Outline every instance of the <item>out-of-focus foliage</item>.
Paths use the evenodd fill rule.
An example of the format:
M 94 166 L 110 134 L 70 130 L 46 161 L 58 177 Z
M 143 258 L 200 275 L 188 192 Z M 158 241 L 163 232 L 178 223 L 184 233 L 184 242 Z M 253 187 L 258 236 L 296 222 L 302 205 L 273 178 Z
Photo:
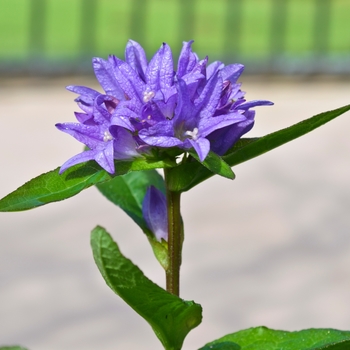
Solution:
M 168 42 L 177 55 L 183 40 L 195 39 L 195 51 L 202 56 L 209 54 L 211 60 L 220 59 L 229 62 L 233 60 L 244 62 L 252 70 L 260 70 L 268 69 L 283 72 L 282 64 L 286 70 L 320 70 L 324 69 L 343 70 L 350 66 L 350 32 L 348 28 L 350 17 L 350 2 L 346 0 L 206 0 L 128 0 L 0 0 L 0 65 L 18 62 L 23 65 L 35 65 L 35 61 L 50 62 L 59 62 L 69 66 L 83 58 L 89 67 L 89 57 L 94 56 L 104 57 L 111 53 L 122 56 L 126 41 L 131 38 L 141 43 L 148 52 L 155 52 L 163 41 Z

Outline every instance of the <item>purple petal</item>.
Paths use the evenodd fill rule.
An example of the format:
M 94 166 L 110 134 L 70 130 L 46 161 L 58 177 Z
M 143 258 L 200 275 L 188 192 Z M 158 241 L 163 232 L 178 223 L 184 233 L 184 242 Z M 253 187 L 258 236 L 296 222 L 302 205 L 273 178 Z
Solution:
M 273 105 L 274 103 L 269 101 L 263 100 L 256 100 L 248 102 L 239 105 L 237 108 L 237 109 L 244 110 L 248 110 L 250 108 L 258 106 L 269 105 Z
M 164 194 L 159 190 L 153 186 L 150 186 L 147 190 L 142 205 L 142 213 L 148 227 L 152 232 L 155 236 L 158 241 L 164 240 L 167 241 L 168 237 L 167 211 L 166 199 Z
M 199 132 L 202 137 L 205 137 L 210 134 L 216 130 L 245 120 L 246 118 L 243 114 L 236 112 L 232 112 L 232 113 L 214 117 L 210 118 L 201 119 L 198 126 Z
M 93 68 L 95 72 L 95 76 L 106 93 L 120 100 L 124 100 L 125 99 L 123 90 L 116 80 L 114 76 L 114 71 L 112 66 L 109 61 L 104 60 L 100 58 L 93 58 L 92 62 L 93 64 Z
M 246 119 L 238 123 L 215 131 L 207 136 L 211 143 L 211 150 L 220 155 L 224 155 L 239 139 L 243 135 L 252 129 L 254 122 L 255 111 L 247 111 L 245 114 Z
M 240 64 L 231 64 L 227 66 L 225 66 L 222 70 L 222 74 L 223 80 L 227 80 L 231 82 L 233 84 L 235 84 L 237 80 L 240 76 L 242 73 L 244 69 L 244 65 Z
M 99 96 L 100 94 L 99 92 L 93 89 L 83 86 L 77 86 L 71 85 L 66 87 L 67 90 L 75 93 L 81 95 L 85 96 L 89 96 L 94 99 L 95 98 Z
M 141 121 L 147 128 L 147 125 L 152 126 L 157 123 L 166 120 L 163 114 L 156 103 L 152 103 L 148 104 L 145 104 L 142 109 L 141 114 Z
M 104 125 L 109 123 L 111 118 L 111 117 L 110 113 L 101 105 L 107 100 L 112 98 L 110 97 L 105 95 L 101 95 L 95 100 L 93 113 L 95 122 L 100 125 Z
M 195 73 L 190 73 L 185 75 L 180 79 L 178 79 L 178 81 L 182 80 L 186 83 L 188 91 L 189 97 L 192 101 L 195 98 L 197 98 L 200 91 L 198 89 L 202 82 L 205 82 L 205 75 L 197 72 Z
M 144 141 L 147 144 L 152 146 L 156 146 L 164 148 L 168 148 L 182 145 L 183 143 L 182 141 L 175 137 L 164 136 L 148 135 L 147 131 L 145 128 L 139 135 L 140 139 Z
M 115 170 L 114 163 L 114 154 L 113 141 L 108 141 L 110 142 L 106 142 L 106 145 L 104 149 L 100 151 L 95 153 L 95 157 L 94 158 L 97 163 L 104 169 L 109 173 L 114 174 Z
M 216 109 L 218 105 L 220 99 L 222 88 L 222 83 L 223 85 L 222 79 L 219 74 L 215 74 L 207 83 L 198 99 L 194 102 L 196 106 L 196 110 L 199 110 L 200 116 L 202 118 L 207 118 L 213 116 Z
M 145 52 L 141 45 L 135 41 L 131 40 L 129 40 L 126 47 L 125 54 L 125 59 L 128 64 L 136 71 L 143 80 L 146 83 L 146 79 L 145 75 L 147 67 L 147 60 Z
M 136 150 L 138 146 L 133 137 L 131 133 L 120 126 L 112 125 L 109 129 L 110 133 L 114 138 L 114 159 L 120 160 L 127 159 L 131 159 L 140 155 Z
M 99 126 L 79 124 L 80 123 L 59 123 L 54 125 L 60 130 L 72 136 L 80 142 L 86 145 L 91 149 L 95 149 L 99 147 L 102 142 L 103 144 L 103 132 Z
M 190 99 L 190 95 L 188 92 L 188 88 L 185 82 L 180 78 L 177 85 L 178 93 L 178 102 L 175 109 L 175 115 L 173 119 L 174 129 L 181 133 L 182 133 L 189 129 L 193 130 L 196 125 L 196 113 L 193 104 Z
M 135 127 L 131 123 L 130 119 L 136 119 L 140 116 L 131 110 L 125 107 L 126 108 L 121 107 L 123 108 L 118 108 L 113 115 L 111 120 L 111 124 L 114 125 L 123 127 L 131 131 L 135 131 Z
M 207 75 L 206 71 L 207 67 L 206 68 L 208 61 L 208 56 L 201 60 L 197 63 L 188 75 L 200 74 L 204 76 L 202 77 L 206 77 Z
M 114 142 L 110 141 L 106 143 L 104 150 L 88 150 L 74 156 L 67 161 L 61 166 L 60 170 L 60 174 L 69 168 L 77 164 L 91 160 L 95 160 L 100 166 L 108 172 L 112 174 L 115 172 L 114 166 L 113 155 L 113 143 Z
M 147 83 L 152 91 L 156 91 L 160 89 L 170 88 L 173 84 L 174 77 L 173 64 L 172 53 L 170 48 L 167 44 L 163 43 L 161 47 L 153 57 L 150 62 L 147 68 L 146 75 Z
M 60 169 L 59 174 L 61 174 L 66 170 L 71 167 L 77 164 L 78 164 L 91 160 L 93 160 L 97 151 L 89 150 L 88 150 L 74 156 L 68 160 L 62 165 Z
M 174 94 L 169 97 L 165 97 L 164 100 L 155 101 L 155 103 L 158 107 L 164 117 L 168 119 L 172 119 L 174 116 L 174 112 L 177 102 L 177 96 L 178 95 Z
M 183 144 L 183 142 L 174 136 L 174 131 L 173 126 L 171 121 L 164 121 L 158 123 L 151 127 L 147 129 L 142 129 L 138 134 L 140 138 L 144 142 L 149 145 L 161 147 L 172 147 L 177 146 Z
M 196 140 L 188 139 L 191 144 L 197 153 L 199 157 L 201 162 L 203 162 L 207 156 L 210 150 L 210 142 L 205 138 L 204 138 L 201 137 Z
M 130 65 L 114 56 L 110 56 L 109 61 L 113 67 L 114 76 L 119 85 L 122 86 L 124 94 L 124 99 L 135 99 L 141 102 L 143 97 L 143 92 L 145 89 L 145 84 L 138 74 Z
M 192 40 L 188 42 L 183 42 L 183 46 L 180 54 L 178 62 L 177 77 L 181 78 L 186 74 L 192 71 L 192 70 L 198 61 L 198 60 L 197 56 L 193 53 L 191 48 L 192 44 L 194 41 Z
M 223 63 L 219 61 L 215 61 L 208 66 L 206 70 L 206 75 L 208 80 L 221 69 L 225 66 L 224 65 Z
M 87 113 L 92 113 L 92 112 L 94 101 L 99 95 L 102 95 L 100 93 L 92 89 L 82 86 L 68 86 L 65 88 L 69 91 L 79 94 L 79 96 L 75 100 L 83 111 Z
M 93 116 L 92 114 L 88 114 L 84 113 L 74 112 L 76 118 L 80 123 L 90 125 L 96 125 L 96 124 L 93 120 Z

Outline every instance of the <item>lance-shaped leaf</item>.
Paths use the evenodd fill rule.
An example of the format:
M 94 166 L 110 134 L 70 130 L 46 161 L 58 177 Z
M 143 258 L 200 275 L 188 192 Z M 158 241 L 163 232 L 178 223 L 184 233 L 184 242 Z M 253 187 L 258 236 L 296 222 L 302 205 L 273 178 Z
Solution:
M 31 180 L 0 200 L 0 211 L 19 211 L 31 209 L 46 204 L 66 199 L 75 195 L 87 188 L 93 185 L 110 180 L 115 176 L 125 174 L 129 172 L 174 166 L 173 161 L 167 160 L 154 160 L 139 158 L 132 161 L 115 161 L 116 173 L 112 175 L 103 170 L 99 165 L 92 161 L 76 165 L 70 168 L 60 175 L 59 168 L 39 176 Z
M 229 179 L 234 179 L 235 175 L 229 165 L 219 156 L 213 152 L 210 151 L 207 156 L 201 164 L 203 165 L 214 174 L 217 174 L 221 176 L 225 177 Z M 189 152 L 193 158 L 194 157 L 199 163 L 200 161 L 198 155 L 194 152 L 193 151 L 189 151 Z
M 181 349 L 184 339 L 190 330 L 194 328 L 200 324 L 202 317 L 201 313 L 202 311 L 201 306 L 191 301 L 185 301 L 174 295 L 167 292 L 144 276 L 141 270 L 128 259 L 122 255 L 117 245 L 112 239 L 110 235 L 101 227 L 97 227 L 92 231 L 91 240 L 92 249 L 95 261 L 100 271 L 108 286 L 151 325 L 155 333 L 162 343 L 165 349 L 170 350 L 177 350 Z
M 322 113 L 286 128 L 280 130 L 259 138 L 249 139 L 242 139 L 235 144 L 222 158 L 231 167 L 244 162 L 261 155 L 284 144 L 308 133 L 322 125 L 332 120 L 350 110 L 350 105 L 348 105 L 337 109 Z M 170 170 L 170 189 L 174 191 L 187 191 L 213 175 L 213 173 L 204 167 L 194 163 L 184 163 Z
M 277 330 L 273 330 L 265 327 L 255 327 L 227 335 L 208 344 L 199 350 L 207 350 L 212 349 L 212 346 L 216 346 L 230 342 L 237 344 L 241 350 L 299 350 L 345 350 L 350 349 L 350 331 L 343 331 L 332 329 L 309 329 L 293 332 Z
M 237 344 L 232 342 L 228 342 L 224 341 L 226 342 L 222 342 L 215 344 L 210 344 L 205 346 L 198 350 L 241 350 L 241 347 Z

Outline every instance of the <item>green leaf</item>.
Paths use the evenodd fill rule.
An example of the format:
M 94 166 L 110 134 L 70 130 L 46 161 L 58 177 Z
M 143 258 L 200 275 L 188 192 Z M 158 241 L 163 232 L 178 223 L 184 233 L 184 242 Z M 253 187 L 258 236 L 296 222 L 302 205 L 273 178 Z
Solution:
M 195 158 L 198 161 L 191 161 L 191 158 L 185 162 L 178 166 L 168 169 L 168 186 L 171 191 L 180 192 L 185 191 L 189 184 L 194 182 L 198 178 L 202 178 L 206 179 L 215 174 L 223 176 L 230 179 L 234 179 L 235 175 L 230 167 L 221 157 L 217 155 L 213 152 L 209 152 L 208 156 L 203 163 L 201 163 L 195 151 L 190 151 L 191 156 Z
M 214 153 L 215 152 L 210 151 L 207 156 L 203 162 L 200 162 L 199 158 L 196 152 L 194 151 L 189 151 L 192 157 L 193 157 L 204 166 L 213 173 L 216 174 L 220 175 L 229 179 L 234 179 L 235 177 L 234 173 L 230 167 L 221 157 Z
M 20 346 L 3 346 L 5 347 L 0 347 L 0 350 L 27 350 L 27 349 Z
M 150 324 L 159 339 L 167 350 L 177 350 L 181 349 L 184 339 L 189 332 L 191 330 L 200 324 L 202 317 L 202 307 L 192 301 L 185 301 L 169 293 L 145 277 L 141 270 L 128 259 L 122 255 L 117 245 L 112 239 L 110 235 L 101 227 L 97 227 L 92 231 L 91 238 L 91 244 L 95 261 L 100 271 L 108 286 Z
M 116 177 L 109 181 L 103 183 L 97 184 L 97 187 L 101 192 L 108 199 L 125 211 L 139 226 L 147 236 L 155 256 L 163 268 L 167 271 L 169 263 L 168 248 L 167 242 L 163 241 L 159 242 L 148 228 L 142 213 L 142 203 L 148 187 L 152 185 L 156 187 L 164 193 L 165 193 L 165 186 L 164 179 L 154 170 L 133 172 L 120 176 Z
M 211 346 L 228 342 L 232 342 L 239 345 L 241 350 L 345 350 L 350 349 L 350 331 L 343 331 L 332 329 L 310 329 L 293 332 L 277 330 L 273 330 L 265 327 L 257 327 L 244 330 L 234 333 L 225 336 L 208 344 L 199 350 L 204 350 L 211 349 Z
M 231 167 L 244 162 L 261 155 L 301 136 L 304 135 L 350 110 L 350 105 L 348 105 L 337 109 L 322 113 L 286 128 L 259 138 L 247 139 L 242 139 L 233 146 L 222 158 Z M 171 183 L 172 187 L 170 189 L 174 191 L 186 191 L 197 185 L 212 176 L 212 172 L 204 168 L 200 169 L 192 164 L 184 163 L 170 170 L 177 180 Z
M 227 163 L 231 166 L 237 165 L 267 152 L 282 145 L 308 133 L 350 110 L 350 104 L 332 111 L 324 112 L 315 116 L 286 128 L 267 135 L 261 138 L 251 139 L 241 147 L 235 147 L 223 157 Z
M 241 348 L 238 344 L 231 342 L 224 342 L 220 343 L 211 345 L 207 345 L 199 349 L 200 350 L 240 350 Z
M 97 184 L 97 187 L 104 196 L 122 209 L 140 226 L 143 231 L 148 231 L 147 226 L 143 218 L 142 211 L 142 203 L 148 187 L 152 185 L 156 187 L 164 193 L 165 193 L 165 187 L 164 180 L 158 172 L 153 170 L 133 172 L 120 176 L 116 177 L 107 182 Z
M 156 187 L 164 193 L 165 193 L 165 185 L 163 177 L 155 170 L 133 172 L 120 176 L 116 177 L 109 181 L 103 183 L 97 184 L 97 187 L 104 196 L 125 211 L 139 226 L 147 236 L 150 244 L 157 259 L 165 270 L 167 270 L 169 261 L 168 256 L 168 246 L 166 241 L 158 242 L 153 233 L 148 228 L 142 213 L 142 203 L 148 187 L 152 185 Z
M 59 176 L 59 168 L 39 176 L 31 180 L 16 190 L 0 200 L 0 211 L 19 211 L 31 209 L 49 203 L 66 199 L 75 195 L 87 188 L 93 185 L 110 180 L 115 176 L 125 174 L 129 172 L 174 166 L 174 162 L 167 160 L 162 160 L 156 161 L 142 158 L 138 158 L 133 161 L 115 161 L 116 173 L 112 175 L 103 170 L 96 162 L 92 161 L 80 164 L 70 168 Z

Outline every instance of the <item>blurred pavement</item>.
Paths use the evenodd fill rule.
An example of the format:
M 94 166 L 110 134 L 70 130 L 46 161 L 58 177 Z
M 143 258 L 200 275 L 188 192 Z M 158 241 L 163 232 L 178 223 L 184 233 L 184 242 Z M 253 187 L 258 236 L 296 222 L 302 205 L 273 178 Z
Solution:
M 310 134 L 256 159 L 233 168 L 237 177 L 234 181 L 216 177 L 183 194 L 182 208 L 185 224 L 185 234 L 181 294 L 184 299 L 193 300 L 203 305 L 203 323 L 188 335 L 183 350 L 197 349 L 207 342 L 239 329 L 261 325 L 279 329 L 294 330 L 311 327 L 326 327 L 350 330 L 350 136 L 350 112 Z M 94 264 L 89 243 L 89 232 L 98 224 L 105 227 L 114 237 L 124 254 L 140 267 L 149 278 L 164 287 L 163 272 L 156 262 L 146 239 L 129 217 L 102 197 L 94 187 L 67 201 L 48 205 L 32 211 L 17 213 L 0 213 L 0 344 L 21 344 L 32 350 L 93 350 L 134 349 L 157 350 L 163 349 L 148 324 L 144 321 L 107 287 Z M 94 86 L 96 82 L 80 77 L 51 80 L 32 80 L 0 81 L 1 154 L 0 193 L 1 198 L 33 177 L 55 168 L 81 150 L 81 145 L 69 136 L 56 130 L 54 123 L 74 120 L 73 112 L 78 110 L 74 101 L 75 95 L 65 90 L 64 86 L 73 84 Z M 275 106 L 257 108 L 256 125 L 249 136 L 261 136 L 327 110 L 334 109 L 350 103 L 350 82 L 330 79 L 306 80 L 250 77 L 244 79 L 242 89 L 247 92 L 247 99 L 268 99 L 275 102 Z

